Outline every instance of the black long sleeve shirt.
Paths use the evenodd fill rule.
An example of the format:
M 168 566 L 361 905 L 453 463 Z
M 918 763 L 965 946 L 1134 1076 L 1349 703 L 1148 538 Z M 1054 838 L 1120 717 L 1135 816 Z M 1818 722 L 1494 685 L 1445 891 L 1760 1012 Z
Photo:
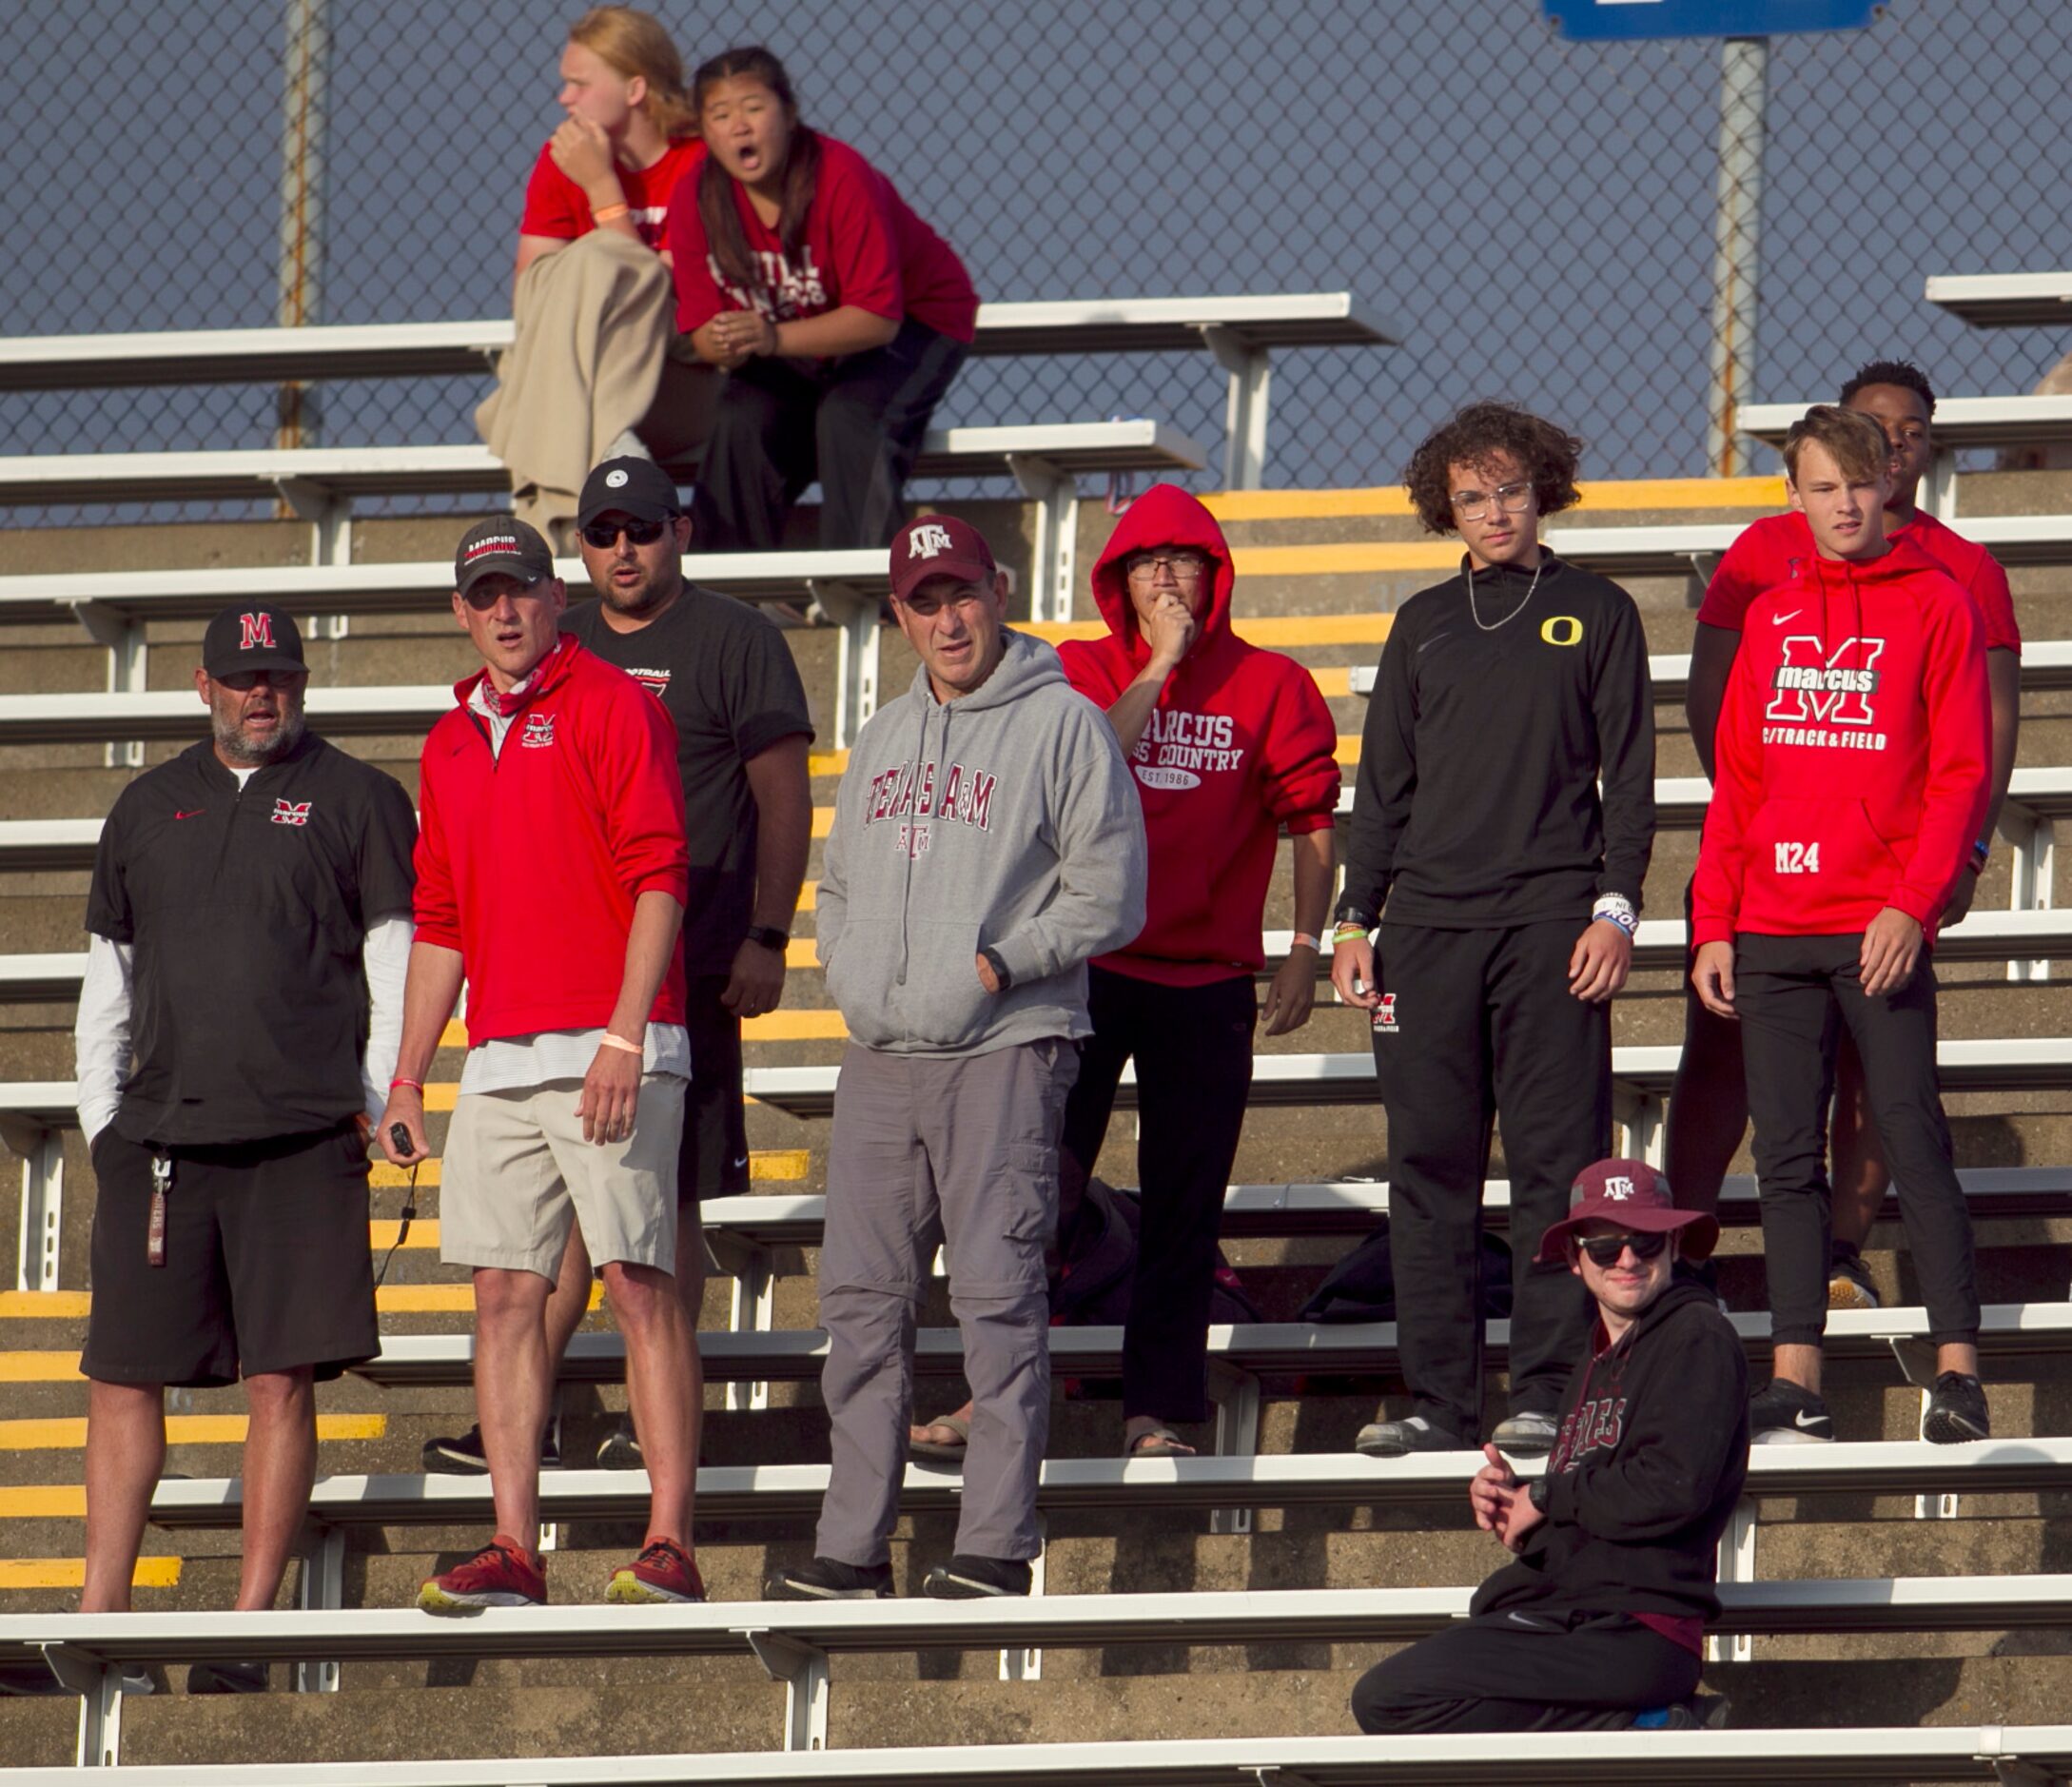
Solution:
M 1618 584 L 1548 556 L 1532 599 L 1519 611 L 1532 574 L 1504 568 L 1476 572 L 1474 614 L 1463 576 L 1415 595 L 1397 612 L 1367 713 L 1339 917 L 1391 921 L 1437 928 L 1472 929 L 1573 916 L 1582 922 L 1599 894 L 1619 893 L 1639 906 L 1654 832 L 1653 698 L 1641 623 L 1632 599 Z

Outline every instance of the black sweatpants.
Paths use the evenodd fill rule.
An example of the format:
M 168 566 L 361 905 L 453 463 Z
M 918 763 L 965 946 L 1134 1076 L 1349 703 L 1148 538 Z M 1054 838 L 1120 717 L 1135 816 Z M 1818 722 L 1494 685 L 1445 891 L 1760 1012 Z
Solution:
M 1369 1735 L 1452 1732 L 1520 1732 L 1627 1728 L 1637 1714 L 1687 1699 L 1696 1691 L 1701 1672 L 1700 1657 L 1628 1615 L 1511 1610 L 1487 1613 L 1443 1629 L 1376 1664 L 1357 1682 L 1351 1701 L 1355 1720 Z
M 694 537 L 704 551 L 768 551 L 779 548 L 786 516 L 816 478 L 823 489 L 818 544 L 827 550 L 888 545 L 903 519 L 902 491 L 919 455 L 929 420 L 966 356 L 968 346 L 909 319 L 889 344 L 802 369 L 807 363 L 773 358 L 755 358 L 725 376 L 692 504 Z
M 1583 1003 L 1568 991 L 1568 962 L 1588 919 L 1580 916 L 1501 929 L 1448 930 L 1384 923 L 1378 937 L 1377 972 L 1385 1002 L 1373 1015 L 1373 1047 L 1388 1120 L 1391 1246 L 1402 1370 L 1419 1414 L 1473 1443 L 1479 1436 L 1484 1329 L 1478 1306 L 1478 1233 L 1494 1117 L 1501 1120 L 1510 1182 L 1515 1295 L 1510 1351 L 1511 1410 L 1555 1412 L 1568 1374 L 1586 1348 L 1592 1316 L 1588 1296 L 1565 1266 L 1532 1263 L 1546 1226 L 1567 1215 L 1570 1188 L 1581 1169 L 1609 1153 L 1611 1124 L 1610 1005 Z
M 1090 966 L 1088 1008 L 1094 1033 L 1082 1043 L 1080 1072 L 1065 1104 L 1063 1149 L 1089 1177 L 1101 1151 L 1123 1067 L 1134 1057 L 1139 1099 L 1142 1226 L 1124 1347 L 1124 1412 L 1176 1423 L 1206 1420 L 1206 1338 L 1221 1215 L 1250 1088 L 1257 993 L 1249 975 L 1192 988 L 1170 987 Z
M 1936 981 L 1925 952 L 1906 986 L 1884 997 L 1866 997 L 1860 980 L 1861 933 L 1794 937 L 1742 933 L 1735 940 L 1735 992 L 1757 1169 L 1774 1343 L 1818 1345 L 1826 1326 L 1831 1189 L 1827 1169 L 1828 1119 L 1840 1031 L 1846 1025 L 1861 1058 L 1867 1102 L 1886 1151 L 1935 1345 L 1975 1342 L 1979 1322 L 1970 1217 L 1953 1164 L 1951 1138 L 1941 1101 L 1936 1063 Z

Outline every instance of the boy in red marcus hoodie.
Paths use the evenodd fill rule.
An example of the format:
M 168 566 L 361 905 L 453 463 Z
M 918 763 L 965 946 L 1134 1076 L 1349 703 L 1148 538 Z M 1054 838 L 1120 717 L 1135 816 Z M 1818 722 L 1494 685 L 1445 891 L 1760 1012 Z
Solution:
M 1090 1036 L 1064 1114 L 1059 1234 L 1064 1245 L 1104 1141 L 1123 1068 L 1135 1057 L 1140 1114 L 1139 1169 L 1144 1212 L 1123 1357 L 1125 1457 L 1191 1454 L 1172 1425 L 1206 1420 L 1205 1350 L 1220 1216 L 1249 1094 L 1263 912 L 1280 829 L 1291 833 L 1296 939 L 1265 995 L 1265 1034 L 1285 1035 L 1309 1020 L 1335 871 L 1332 833 L 1339 784 L 1334 721 L 1310 675 L 1288 657 L 1252 647 L 1231 630 L 1232 555 L 1210 511 L 1182 489 L 1160 483 L 1130 504 L 1094 567 L 1091 586 L 1110 637 L 1059 647 L 1066 678 L 1106 712 L 1137 784 L 1150 851 L 1147 923 L 1128 947 L 1089 963 Z M 957 1434 L 954 1417 L 914 1435 L 935 1448 Z
M 1982 626 L 1972 599 L 1909 540 L 1887 541 L 1883 505 L 1891 477 L 1888 444 L 1877 422 L 1854 411 L 1817 405 L 1791 428 L 1785 450 L 1789 492 L 1810 527 L 1816 555 L 1749 608 L 1716 736 L 1717 776 L 1693 889 L 1694 987 L 1709 1011 L 1740 1021 L 1772 1310 L 1773 1381 L 1750 1401 L 1750 1432 L 1757 1442 L 1831 1441 L 1834 1427 L 1820 1390 L 1829 1218 L 1825 1124 L 1842 1025 L 1856 1043 L 1873 1118 L 1889 1152 L 1939 1358 L 1923 1437 L 1945 1443 L 1989 1437 L 1988 1406 L 1976 1374 L 1978 1313 L 1969 1217 L 1954 1169 L 1935 1067 L 1935 977 L 1924 952 L 1976 839 L 1988 799 L 1990 721 Z

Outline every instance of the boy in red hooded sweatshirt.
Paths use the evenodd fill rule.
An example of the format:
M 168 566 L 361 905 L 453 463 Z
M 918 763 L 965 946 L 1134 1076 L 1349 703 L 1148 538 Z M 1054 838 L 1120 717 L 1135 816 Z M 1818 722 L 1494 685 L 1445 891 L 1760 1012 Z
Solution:
M 1168 1456 L 1192 1452 L 1172 1427 L 1206 1420 L 1206 1340 L 1221 1212 L 1249 1093 L 1263 911 L 1280 829 L 1291 834 L 1296 938 L 1264 1000 L 1265 1034 L 1287 1034 L 1310 1017 L 1335 870 L 1332 832 L 1339 785 L 1334 720 L 1309 672 L 1288 658 L 1249 645 L 1231 630 L 1232 560 L 1220 525 L 1199 500 L 1172 485 L 1157 484 L 1130 505 L 1095 565 L 1091 586 L 1109 638 L 1064 643 L 1059 656 L 1071 685 L 1107 712 L 1142 800 L 1150 857 L 1146 924 L 1131 944 L 1088 964 L 1092 1029 L 1064 1115 L 1059 1233 L 1064 1246 L 1104 1141 L 1123 1068 L 1134 1057 L 1139 1099 L 1142 1221 L 1124 1356 L 1124 1456 Z
M 1910 540 L 1887 540 L 1883 507 L 1892 473 L 1885 432 L 1864 414 L 1822 404 L 1792 426 L 1785 449 L 1789 493 L 1810 528 L 1816 554 L 1749 608 L 1716 735 L 1717 776 L 1693 889 L 1694 987 L 1709 1011 L 1740 1020 L 1772 1309 L 1773 1381 L 1750 1400 L 1750 1434 L 1759 1443 L 1832 1440 L 1832 1419 L 1819 1393 L 1830 1223 L 1825 1125 L 1842 1027 L 1856 1043 L 1870 1109 L 1890 1158 L 1939 1360 L 1923 1436 L 1945 1443 L 1989 1437 L 1987 1404 L 1977 1376 L 1978 1309 L 1969 1223 L 1936 1081 L 1936 982 L 1925 950 L 1972 850 L 1989 799 L 1990 719 L 1984 640 L 1977 604 Z

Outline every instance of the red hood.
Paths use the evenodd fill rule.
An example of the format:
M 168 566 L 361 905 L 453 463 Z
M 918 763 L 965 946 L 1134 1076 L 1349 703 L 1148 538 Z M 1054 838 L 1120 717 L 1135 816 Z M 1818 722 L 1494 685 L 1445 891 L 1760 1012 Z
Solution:
M 1218 522 L 1201 501 L 1176 486 L 1159 482 L 1130 504 L 1096 562 L 1091 577 L 1093 595 L 1103 619 L 1133 665 L 1148 660 L 1149 647 L 1140 636 L 1122 561 L 1128 554 L 1148 547 L 1167 545 L 1191 547 L 1208 554 L 1214 563 L 1207 604 L 1202 617 L 1202 631 L 1191 656 L 1198 655 L 1213 641 L 1229 636 L 1229 612 L 1234 577 L 1229 548 Z

